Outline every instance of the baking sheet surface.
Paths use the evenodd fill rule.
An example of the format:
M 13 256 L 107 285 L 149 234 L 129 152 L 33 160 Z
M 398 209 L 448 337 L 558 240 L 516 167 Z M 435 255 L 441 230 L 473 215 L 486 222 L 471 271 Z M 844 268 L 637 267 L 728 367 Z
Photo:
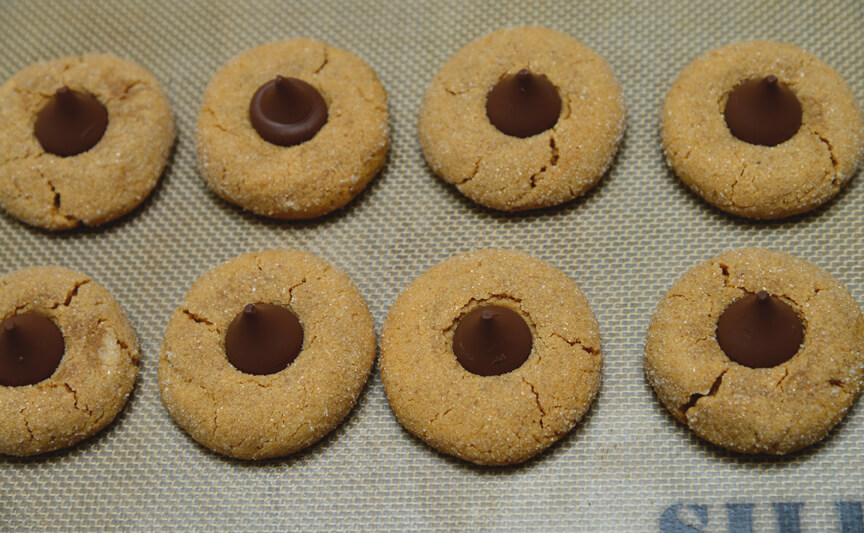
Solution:
M 754 531 L 774 531 L 797 524 L 806 531 L 863 531 L 860 502 L 864 491 L 864 413 L 859 405 L 822 443 L 791 457 L 771 459 L 734 455 L 701 442 L 666 413 L 643 378 L 641 352 L 649 317 L 664 291 L 689 267 L 730 248 L 753 245 L 786 251 L 819 264 L 845 284 L 859 303 L 864 301 L 864 192 L 860 175 L 827 208 L 780 223 L 751 223 L 716 212 L 684 189 L 663 163 L 658 132 L 662 96 L 678 71 L 696 55 L 725 43 L 754 38 L 784 40 L 813 52 L 840 72 L 861 102 L 864 95 L 864 6 L 861 2 L 611 1 L 587 3 L 526 1 L 294 2 L 168 1 L 43 2 L 6 0 L 0 6 L 0 81 L 35 61 L 69 54 L 112 53 L 141 63 L 155 73 L 169 93 L 180 131 L 174 155 L 160 186 L 140 210 L 105 228 L 52 236 L 0 215 L 0 273 L 31 265 L 59 264 L 90 274 L 112 292 L 133 321 L 142 349 L 141 376 L 128 408 L 105 432 L 71 449 L 32 459 L 0 458 L 0 530 L 40 529 L 85 530 L 100 528 L 164 530 L 179 527 L 198 530 L 441 530 L 728 531 L 752 526 Z M 285 460 L 253 464 L 220 458 L 199 446 L 175 426 L 160 403 L 156 378 L 159 347 L 166 322 L 192 282 L 206 270 L 241 253 L 288 246 L 315 252 L 348 272 L 368 301 L 378 330 L 398 293 L 425 269 L 457 253 L 490 246 L 520 249 L 552 262 L 581 284 L 601 324 L 605 365 L 602 391 L 586 419 L 555 447 L 525 465 L 502 469 L 480 468 L 437 454 L 401 429 L 388 407 L 377 369 L 347 422 L 316 446 Z M 416 136 L 416 119 L 422 95 L 438 68 L 464 44 L 495 29 L 532 23 L 546 25 L 580 39 L 606 58 L 623 85 L 628 111 L 628 130 L 614 167 L 594 191 L 562 208 L 508 216 L 478 207 L 433 176 L 424 163 Z M 195 167 L 193 133 L 200 96 L 210 76 L 229 58 L 254 45 L 290 37 L 316 37 L 360 55 L 376 71 L 389 94 L 393 144 L 386 167 L 369 189 L 342 211 L 314 222 L 278 223 L 249 215 L 209 194 Z

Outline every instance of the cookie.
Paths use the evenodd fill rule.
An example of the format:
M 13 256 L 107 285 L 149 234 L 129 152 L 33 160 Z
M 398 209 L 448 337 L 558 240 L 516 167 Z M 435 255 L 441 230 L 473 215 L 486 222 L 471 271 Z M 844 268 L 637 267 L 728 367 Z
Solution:
M 852 178 L 864 152 L 864 119 L 850 89 L 835 71 L 812 55 L 792 45 L 766 41 L 750 41 L 724 46 L 697 58 L 684 69 L 670 88 L 663 104 L 661 134 L 666 159 L 681 181 L 707 202 L 729 213 L 756 219 L 777 219 L 809 211 L 829 201 Z
M 418 123 L 421 148 L 428 164 L 439 177 L 479 204 L 502 211 L 517 211 L 558 205 L 582 195 L 596 184 L 611 165 L 625 130 L 625 111 L 621 88 L 606 62 L 598 55 L 578 41 L 547 28 L 532 26 L 497 31 L 469 44 L 460 50 L 441 68 L 424 97 Z
M 864 319 L 856 302 L 839 282 L 813 264 L 783 253 L 755 248 L 748 248 L 724 253 L 689 270 L 665 295 L 651 320 L 643 359 L 647 378 L 670 413 L 704 439 L 724 448 L 744 453 L 783 454 L 793 452 L 821 440 L 842 417 L 861 393 L 864 367 Z
M 66 57 L 32 65 L 17 73 L 0 88 L 0 122 L 4 125 L 0 134 L 0 207 L 23 222 L 47 230 L 65 230 L 81 226 L 97 226 L 118 218 L 131 211 L 147 198 L 157 183 L 170 155 L 176 132 L 169 101 L 155 77 L 140 65 L 109 55 L 85 55 Z
M 99 431 L 110 423 L 124 407 L 135 383 L 139 356 L 136 336 L 126 316 L 107 290 L 87 276 L 62 267 L 34 267 L 11 273 L 0 280 L 0 454 L 23 456 L 39 454 L 71 446 Z
M 336 427 L 351 410 L 364 386 L 374 361 L 376 345 L 372 319 L 362 296 L 344 273 L 311 253 L 288 250 L 276 250 L 240 256 L 207 272 L 193 285 L 167 325 L 159 365 L 159 384 L 163 403 L 174 420 L 198 442 L 216 452 L 240 459 L 260 459 L 284 456 L 310 446 Z
M 383 166 L 389 145 L 389 130 L 386 92 L 373 72 L 358 56 L 315 40 L 295 39 L 266 44 L 239 54 L 214 75 L 203 97 L 196 130 L 197 153 L 200 172 L 211 189 L 222 198 L 260 215 L 282 219 L 306 219 L 320 216 L 342 207 L 362 191 Z
M 576 284 L 553 266 L 520 252 L 501 250 L 483 250 L 452 257 L 421 275 L 398 298 L 388 313 L 381 340 L 380 372 L 387 398 L 398 420 L 410 432 L 439 451 L 482 465 L 502 465 L 518 463 L 537 455 L 570 431 L 587 411 L 601 384 L 602 363 L 598 325 L 587 301 Z

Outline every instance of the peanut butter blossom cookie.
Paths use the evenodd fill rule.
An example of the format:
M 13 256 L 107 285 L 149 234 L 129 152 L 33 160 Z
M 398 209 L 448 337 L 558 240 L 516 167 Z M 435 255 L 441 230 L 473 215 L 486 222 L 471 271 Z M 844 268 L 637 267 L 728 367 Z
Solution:
M 342 207 L 363 190 L 384 164 L 389 144 L 387 96 L 374 72 L 358 56 L 316 40 L 296 39 L 266 44 L 242 53 L 227 63 L 212 79 L 204 95 L 197 125 L 197 152 L 200 171 L 211 189 L 224 199 L 261 215 L 283 219 L 303 219 L 317 217 Z
M 727 252 L 691 269 L 672 287 L 660 303 L 649 327 L 644 360 L 647 377 L 665 406 L 675 418 L 689 426 L 700 437 L 725 448 L 744 453 L 784 454 L 804 448 L 823 438 L 842 417 L 861 393 L 864 376 L 864 319 L 856 302 L 840 283 L 813 264 L 782 253 L 754 248 Z
M 610 166 L 622 138 L 625 126 L 625 110 L 620 86 L 604 60 L 580 42 L 550 29 L 535 26 L 496 31 L 460 49 L 443 67 L 426 92 L 419 117 L 419 134 L 422 150 L 429 165 L 437 175 L 479 204 L 499 210 L 516 211 L 557 205 L 582 195 L 596 184 Z
M 241 256 L 206 273 L 193 285 L 167 326 L 159 364 L 159 382 L 163 403 L 176 422 L 201 444 L 219 453 L 242 459 L 261 459 L 285 456 L 313 444 L 337 426 L 351 410 L 366 381 L 374 361 L 376 344 L 372 319 L 363 298 L 345 274 L 311 253 L 287 250 L 277 250 Z
M 667 161 L 684 183 L 709 203 L 729 213 L 757 219 L 777 219 L 812 210 L 830 200 L 852 178 L 864 152 L 864 118 L 851 90 L 835 71 L 812 55 L 794 46 L 777 42 L 753 41 L 724 46 L 699 57 L 684 69 L 669 90 L 663 106 L 661 134 Z
M 483 250 L 454 257 L 425 272 L 400 295 L 389 312 L 382 335 L 380 369 L 385 391 L 394 413 L 405 428 L 437 450 L 481 465 L 502 465 L 522 462 L 540 453 L 572 429 L 587 411 L 600 386 L 602 366 L 598 326 L 588 303 L 576 284 L 553 266 L 522 253 L 503 250 Z
M 139 65 L 108 55 L 86 55 L 58 59 L 33 65 L 17 73 L 0 88 L 0 121 L 4 125 L 0 133 L 0 206 L 13 216 L 31 225 L 50 230 L 63 230 L 82 225 L 95 226 L 111 221 L 129 212 L 145 200 L 157 183 L 168 159 L 175 137 L 175 124 L 168 99 L 154 76 Z
M 135 382 L 139 355 L 135 333 L 119 306 L 104 288 L 87 276 L 59 267 L 39 267 L 20 270 L 0 279 L 0 454 L 17 455 L 33 455 L 68 447 L 94 434 L 110 423 L 125 405 Z

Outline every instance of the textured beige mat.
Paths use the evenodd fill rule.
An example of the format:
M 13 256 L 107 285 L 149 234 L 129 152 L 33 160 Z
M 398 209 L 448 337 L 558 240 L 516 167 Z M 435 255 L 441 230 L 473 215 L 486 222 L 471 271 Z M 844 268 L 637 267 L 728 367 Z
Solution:
M 158 190 L 142 209 L 107 228 L 56 236 L 36 231 L 0 215 L 0 272 L 37 264 L 60 264 L 89 273 L 106 286 L 129 314 L 140 337 L 143 354 L 141 379 L 126 411 L 108 430 L 71 450 L 33 459 L 0 459 L 0 530 L 43 529 L 253 530 L 474 529 L 625 531 L 780 531 L 863 531 L 860 502 L 864 496 L 864 413 L 860 406 L 822 443 L 806 452 L 777 460 L 737 456 L 702 443 L 664 411 L 642 376 L 641 352 L 648 319 L 662 293 L 688 267 L 720 251 L 749 244 L 776 248 L 816 262 L 845 283 L 859 302 L 864 302 L 864 187 L 861 174 L 828 208 L 782 223 L 756 224 L 734 219 L 706 206 L 683 188 L 664 166 L 658 133 L 660 101 L 673 76 L 695 55 L 724 43 L 749 38 L 781 39 L 807 48 L 836 68 L 864 101 L 864 5 L 860 2 L 551 2 L 506 0 L 502 2 L 243 2 L 217 1 L 41 2 L 0 2 L 0 80 L 37 60 L 73 53 L 110 52 L 142 63 L 161 79 L 173 103 L 180 132 L 174 158 Z M 198 446 L 173 424 L 159 401 L 155 370 L 164 326 L 189 285 L 207 268 L 241 253 L 275 246 L 312 250 L 346 270 L 366 297 L 379 328 L 397 293 L 423 270 L 456 253 L 488 245 L 522 249 L 554 263 L 580 283 L 600 320 L 606 366 L 601 394 L 586 420 L 558 445 L 527 465 L 506 469 L 477 468 L 436 454 L 403 431 L 388 408 L 377 371 L 347 422 L 316 447 L 284 461 L 249 464 L 221 459 Z M 423 92 L 440 65 L 463 44 L 499 27 L 540 23 L 576 37 L 606 57 L 623 84 L 629 114 L 627 135 L 613 169 L 593 193 L 565 207 L 526 215 L 502 215 L 476 207 L 434 177 L 425 166 L 416 140 L 416 117 Z M 192 135 L 199 98 L 211 74 L 228 58 L 261 42 L 296 36 L 316 37 L 358 54 L 376 70 L 389 94 L 393 131 L 390 161 L 371 187 L 344 211 L 312 223 L 274 223 L 241 212 L 210 195 L 195 170 Z

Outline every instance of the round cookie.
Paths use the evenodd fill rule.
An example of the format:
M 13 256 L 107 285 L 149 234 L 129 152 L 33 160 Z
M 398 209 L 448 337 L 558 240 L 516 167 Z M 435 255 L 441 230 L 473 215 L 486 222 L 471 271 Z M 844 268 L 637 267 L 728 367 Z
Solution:
M 792 45 L 766 41 L 751 41 L 724 46 L 697 58 L 684 69 L 670 88 L 663 104 L 661 134 L 666 159 L 683 183 L 709 203 L 729 213 L 757 219 L 777 219 L 809 211 L 829 201 L 852 178 L 864 152 L 864 118 L 850 89 L 835 71 L 812 55 Z M 763 79 L 772 75 L 796 96 L 801 108 L 801 125 L 792 137 L 775 145 L 752 144 L 735 136 L 727 125 L 726 112 L 730 95 L 746 81 Z
M 440 451 L 481 465 L 501 465 L 519 463 L 539 454 L 572 429 L 587 411 L 601 384 L 602 363 L 598 325 L 587 301 L 575 283 L 551 265 L 520 252 L 501 250 L 482 250 L 450 258 L 421 275 L 398 297 L 387 317 L 381 340 L 380 372 L 387 397 L 397 418 L 408 431 Z M 488 376 L 467 370 L 460 361 L 458 331 L 472 314 L 493 305 L 516 313 L 527 324 L 533 343 L 526 361 L 512 371 Z
M 261 215 L 283 219 L 303 219 L 317 217 L 342 207 L 361 192 L 383 166 L 389 145 L 389 130 L 386 92 L 373 72 L 358 56 L 315 40 L 295 39 L 269 43 L 247 51 L 234 58 L 215 74 L 204 94 L 196 130 L 198 163 L 203 177 L 214 192 L 224 199 Z M 260 87 L 277 76 L 296 79 L 309 85 L 321 95 L 327 106 L 327 121 L 310 139 L 292 146 L 280 146 L 264 140 L 253 125 L 250 116 L 250 102 Z
M 0 417 L 0 453 L 21 456 L 39 454 L 68 447 L 94 434 L 109 424 L 125 405 L 136 380 L 139 355 L 136 336 L 127 318 L 107 290 L 89 277 L 61 267 L 35 267 L 14 272 L 0 279 Z M 62 334 L 60 366 L 47 366 L 41 369 L 46 378 L 32 384 L 24 384 L 31 358 L 39 356 L 26 348 L 51 336 L 51 329 Z M 37 327 L 35 338 L 27 339 L 32 334 L 21 320 L 34 318 L 48 323 L 47 327 Z
M 547 28 L 532 26 L 497 31 L 469 44 L 454 54 L 435 77 L 424 98 L 418 124 L 421 147 L 431 169 L 442 179 L 479 204 L 503 211 L 517 211 L 558 205 L 582 195 L 596 184 L 611 165 L 625 130 L 625 110 L 621 89 L 607 63 L 598 55 L 576 40 Z M 560 97 L 560 116 L 550 129 L 525 137 L 506 134 L 493 125 L 487 111 L 487 97 L 500 81 L 517 74 L 524 69 L 551 82 Z
M 823 438 L 843 416 L 861 392 L 864 373 L 864 319 L 856 302 L 839 282 L 813 264 L 782 253 L 755 248 L 748 248 L 725 253 L 693 268 L 675 283 L 660 303 L 650 323 L 645 349 L 644 364 L 647 377 L 663 403 L 674 417 L 687 425 L 700 437 L 724 448 L 745 453 L 784 454 L 806 447 Z M 803 343 L 789 354 L 791 358 L 779 364 L 742 364 L 729 357 L 739 355 L 726 344 L 721 348 L 725 331 L 717 323 L 731 313 L 733 302 L 746 304 L 746 298 L 764 292 L 796 312 L 804 328 Z M 760 331 L 751 329 L 752 345 L 760 341 Z M 733 335 L 744 338 L 747 324 Z M 751 317 L 749 328 L 755 328 L 756 321 Z
M 311 253 L 288 250 L 275 250 L 243 255 L 204 274 L 191 288 L 167 326 L 159 364 L 159 383 L 163 403 L 175 421 L 198 442 L 219 453 L 241 459 L 260 459 L 284 456 L 310 446 L 336 427 L 351 410 L 364 386 L 374 361 L 376 345 L 372 319 L 362 296 L 344 273 Z M 226 337 L 234 342 L 229 331 L 250 304 L 259 308 L 259 315 L 267 305 L 290 311 L 302 325 L 302 347 L 294 360 L 280 371 L 247 369 L 250 373 L 237 369 L 226 353 Z
M 168 159 L 175 137 L 175 124 L 168 99 L 153 74 L 137 64 L 109 55 L 85 55 L 66 57 L 32 65 L 17 73 L 0 88 L 0 121 L 4 126 L 0 132 L 0 206 L 10 214 L 28 224 L 49 230 L 65 230 L 80 226 L 96 226 L 118 218 L 134 209 L 146 199 L 157 183 Z M 93 96 L 107 111 L 107 127 L 91 148 L 75 155 L 62 156 L 45 149 L 35 133 L 38 116 L 51 103 L 57 91 L 65 87 L 82 95 Z

